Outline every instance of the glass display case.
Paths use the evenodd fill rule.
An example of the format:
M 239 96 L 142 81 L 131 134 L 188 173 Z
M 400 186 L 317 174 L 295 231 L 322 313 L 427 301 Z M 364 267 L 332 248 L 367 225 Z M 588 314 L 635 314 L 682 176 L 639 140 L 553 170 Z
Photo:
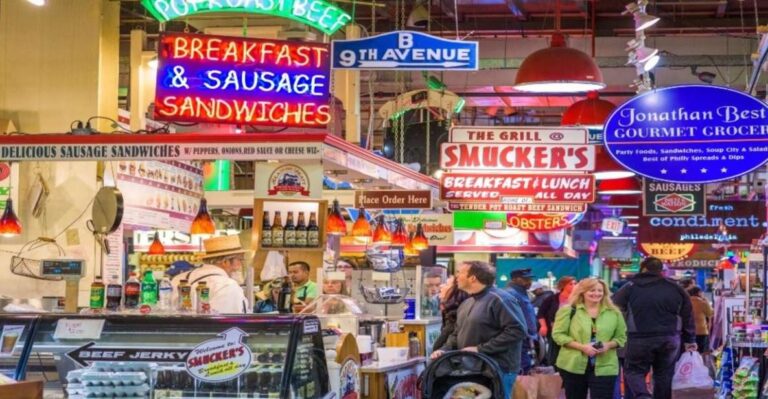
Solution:
M 233 317 L 218 316 L 194 317 L 122 315 L 88 316 L 76 315 L 40 315 L 33 318 L 31 331 L 16 345 L 22 365 L 27 371 L 27 377 L 45 379 L 47 392 L 66 392 L 68 398 L 111 397 L 165 398 L 327 398 L 330 391 L 319 320 L 313 316 L 263 316 L 253 315 Z M 8 316 L 0 321 L 9 325 L 17 325 L 31 316 Z

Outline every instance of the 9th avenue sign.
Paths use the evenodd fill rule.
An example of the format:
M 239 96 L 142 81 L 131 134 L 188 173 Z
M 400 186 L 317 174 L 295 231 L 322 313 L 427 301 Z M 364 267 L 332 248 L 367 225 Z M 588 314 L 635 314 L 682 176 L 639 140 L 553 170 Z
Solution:
M 427 190 L 383 190 L 379 191 L 355 191 L 355 207 L 359 208 L 362 207 L 374 209 L 432 209 L 431 195 L 431 191 Z

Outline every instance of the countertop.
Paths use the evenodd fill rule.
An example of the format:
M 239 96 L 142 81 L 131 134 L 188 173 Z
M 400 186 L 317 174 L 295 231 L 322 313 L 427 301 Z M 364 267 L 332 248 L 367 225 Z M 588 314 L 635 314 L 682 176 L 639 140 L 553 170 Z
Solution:
M 396 363 L 379 366 L 377 361 L 371 364 L 360 368 L 360 373 L 382 373 L 391 371 L 412 366 L 422 363 L 426 362 L 426 357 L 415 357 L 400 363 Z

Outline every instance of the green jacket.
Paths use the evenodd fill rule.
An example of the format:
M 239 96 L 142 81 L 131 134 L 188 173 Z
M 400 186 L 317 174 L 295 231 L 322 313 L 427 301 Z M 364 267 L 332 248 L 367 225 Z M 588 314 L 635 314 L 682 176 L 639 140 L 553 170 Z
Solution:
M 575 374 L 585 374 L 588 363 L 588 357 L 579 350 L 569 348 L 564 345 L 574 341 L 584 344 L 590 343 L 592 328 L 592 321 L 583 304 L 578 304 L 571 319 L 571 306 L 564 306 L 557 312 L 553 328 L 553 339 L 561 348 L 556 363 L 558 367 Z M 596 340 L 605 343 L 612 341 L 616 342 L 619 346 L 623 346 L 627 339 L 625 322 L 622 314 L 617 310 L 606 308 L 602 308 L 596 320 Z M 616 349 L 612 349 L 597 356 L 595 364 L 595 376 L 613 376 L 619 374 L 619 367 Z

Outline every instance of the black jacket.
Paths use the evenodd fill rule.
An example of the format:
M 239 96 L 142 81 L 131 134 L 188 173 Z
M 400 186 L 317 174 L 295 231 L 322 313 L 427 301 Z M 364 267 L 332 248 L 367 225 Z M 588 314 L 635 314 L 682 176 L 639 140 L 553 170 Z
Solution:
M 628 283 L 623 286 L 614 296 L 614 303 L 624 311 L 627 326 L 628 336 L 637 338 L 682 335 L 683 343 L 695 343 L 695 328 L 690 297 L 680 286 L 658 274 L 650 273 L 639 273 Z
M 516 372 L 520 369 L 521 349 L 523 340 L 527 338 L 525 320 L 518 301 L 507 292 L 493 287 L 488 287 L 481 292 L 471 296 L 461 304 L 458 311 L 456 328 L 440 350 L 454 350 L 474 346 L 478 346 L 478 351 L 487 355 L 496 360 L 504 372 Z

